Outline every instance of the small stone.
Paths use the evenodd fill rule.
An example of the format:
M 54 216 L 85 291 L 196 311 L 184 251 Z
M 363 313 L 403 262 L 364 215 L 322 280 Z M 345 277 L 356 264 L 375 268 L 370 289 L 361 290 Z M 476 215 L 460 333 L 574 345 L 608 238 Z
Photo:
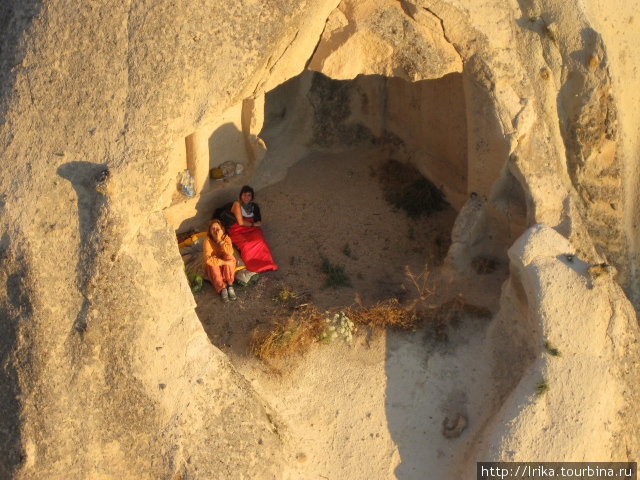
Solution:
M 551 40 L 556 41 L 558 37 L 558 28 L 556 23 L 554 22 L 553 22 L 546 26 L 545 31 L 545 36 Z
M 296 458 L 299 463 L 303 463 L 307 461 L 307 457 L 305 453 L 304 453 L 301 452 L 296 455 Z
M 442 433 L 444 437 L 449 438 L 454 438 L 458 437 L 467 426 L 467 420 L 465 416 L 461 415 L 457 415 L 451 422 L 446 416 L 442 424 Z
M 550 77 L 550 72 L 549 68 L 545 67 L 543 67 L 540 71 L 540 75 L 543 80 L 548 80 Z
M 106 194 L 109 187 L 109 183 L 111 175 L 109 170 L 105 169 L 100 172 L 96 178 L 96 183 L 95 187 L 98 192 L 102 194 Z

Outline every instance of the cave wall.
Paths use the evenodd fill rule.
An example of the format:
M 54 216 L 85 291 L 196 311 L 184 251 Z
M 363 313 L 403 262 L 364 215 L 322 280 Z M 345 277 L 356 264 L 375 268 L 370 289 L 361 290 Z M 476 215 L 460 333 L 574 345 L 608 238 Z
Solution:
M 252 148 L 256 149 L 262 95 L 300 73 L 307 64 L 335 78 L 351 58 L 373 59 L 347 71 L 349 79 L 361 73 L 394 76 L 406 81 L 429 80 L 462 71 L 467 119 L 468 186 L 479 194 L 461 218 L 454 246 L 461 258 L 477 245 L 480 220 L 505 226 L 512 197 L 527 225 L 542 221 L 560 232 L 591 262 L 605 257 L 617 263 L 627 292 L 636 293 L 637 245 L 637 93 L 625 84 L 636 84 L 638 57 L 632 49 L 638 43 L 630 6 L 616 1 L 617 27 L 600 15 L 605 2 L 519 2 L 517 7 L 497 1 L 367 2 L 313 2 L 204 2 L 188 0 L 121 3 L 9 0 L 0 6 L 0 156 L 5 167 L 0 172 L 0 307 L 3 336 L 0 342 L 2 409 L 9 413 L 0 420 L 0 471 L 5 478 L 171 478 L 180 473 L 192 478 L 278 478 L 291 456 L 276 417 L 206 338 L 196 316 L 173 240 L 173 227 L 159 214 L 176 179 L 173 165 L 183 161 L 177 146 L 235 105 L 243 104 L 242 124 Z M 611 186 L 615 197 L 601 218 L 588 199 L 591 180 L 600 188 Z M 254 178 L 266 184 L 277 163 L 267 150 Z M 199 213 L 211 199 L 203 195 L 188 206 Z M 361 55 L 376 44 L 384 55 Z M 589 145 L 579 145 L 584 133 Z
M 392 157 L 411 162 L 442 189 L 453 206 L 461 207 L 467 196 L 467 147 L 466 114 L 461 76 L 457 74 L 448 75 L 440 79 L 413 82 L 376 75 L 361 75 L 351 80 L 337 80 L 312 72 L 306 72 L 279 86 L 265 96 L 264 124 L 259 136 L 265 143 L 266 151 L 255 182 L 259 185 L 269 184 L 283 177 L 290 166 L 311 152 L 321 151 L 346 154 L 353 149 L 375 147 Z
M 4 167 L 0 173 L 3 272 L 0 299 L 4 335 L 0 342 L 1 381 L 3 417 L 0 432 L 0 470 L 2 478 L 174 478 L 175 474 L 195 478 L 274 478 L 281 473 L 288 452 L 275 416 L 209 341 L 193 310 L 193 298 L 185 280 L 171 227 L 159 215 L 164 191 L 175 182 L 175 171 L 168 168 L 177 145 L 230 107 L 252 94 L 263 83 L 300 72 L 305 62 L 274 65 L 290 52 L 308 59 L 334 1 L 302 6 L 297 2 L 265 2 L 248 5 L 214 2 L 162 1 L 113 4 L 57 0 L 45 2 L 5 1 L 1 8 L 2 18 L 0 154 Z
M 640 305 L 640 278 L 637 271 L 640 264 L 639 221 L 639 186 L 638 153 L 640 149 L 640 139 L 637 133 L 640 125 L 640 112 L 635 107 L 640 100 L 638 89 L 628 87 L 637 83 L 638 75 L 636 47 L 640 41 L 640 30 L 637 26 L 638 17 L 625 1 L 604 2 L 597 0 L 584 1 L 585 19 L 597 35 L 596 46 L 600 51 L 588 53 L 598 55 L 599 64 L 595 66 L 599 76 L 604 80 L 603 88 L 596 89 L 595 102 L 597 106 L 602 102 L 615 111 L 615 125 L 606 125 L 601 130 L 599 150 L 596 165 L 607 163 L 607 158 L 614 169 L 619 164 L 619 174 L 610 179 L 602 178 L 594 198 L 609 204 L 600 215 L 598 231 L 603 232 L 602 224 L 614 226 L 608 236 L 598 235 L 597 240 L 613 262 L 624 272 L 620 280 L 629 296 L 636 306 Z M 611 139 L 607 138 L 608 129 L 613 127 L 616 131 Z M 593 61 L 591 55 L 587 60 L 588 69 L 593 69 Z M 615 15 L 600 15 L 605 11 L 617 12 Z M 605 120 L 613 115 L 603 111 Z M 615 146 L 610 145 L 615 137 Z
M 388 79 L 385 123 L 388 130 L 403 140 L 407 155 L 423 174 L 443 189 L 449 202 L 458 209 L 462 206 L 468 195 L 467 118 L 462 74 L 452 73 L 437 79 L 411 83 L 395 78 Z

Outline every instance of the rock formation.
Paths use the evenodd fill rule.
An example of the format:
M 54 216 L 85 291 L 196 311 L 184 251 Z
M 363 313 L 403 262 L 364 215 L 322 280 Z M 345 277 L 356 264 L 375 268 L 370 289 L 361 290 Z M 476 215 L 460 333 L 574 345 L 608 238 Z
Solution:
M 208 217 L 211 203 L 237 189 L 237 184 L 214 185 L 206 176 L 210 166 L 232 157 L 246 165 L 242 179 L 259 187 L 275 182 L 306 150 L 351 148 L 360 142 L 373 143 L 412 163 L 442 187 L 451 203 L 462 210 L 449 261 L 463 272 L 474 252 L 506 256 L 507 249 L 530 226 L 542 223 L 509 251 L 512 271 L 503 305 L 521 313 L 513 322 L 530 322 L 533 337 L 520 336 L 529 354 L 518 379 L 505 386 L 493 419 L 484 431 L 479 452 L 498 460 L 506 449 L 523 449 L 528 437 L 519 427 L 539 420 L 543 403 L 522 403 L 522 389 L 533 386 L 535 372 L 546 372 L 553 381 L 573 383 L 576 373 L 544 357 L 540 342 L 553 332 L 562 351 L 581 354 L 567 338 L 574 322 L 582 322 L 595 334 L 585 360 L 600 352 L 598 381 L 577 388 L 616 387 L 615 400 L 596 413 L 614 425 L 590 424 L 611 441 L 637 425 L 631 416 L 625 426 L 615 415 L 630 408 L 621 371 L 636 371 L 637 354 L 632 347 L 637 330 L 634 312 L 611 279 L 591 291 L 559 254 L 574 253 L 584 262 L 615 264 L 620 285 L 637 306 L 640 291 L 638 271 L 638 90 L 630 87 L 637 79 L 639 31 L 631 7 L 624 1 L 463 0 L 225 1 L 75 2 L 67 0 L 6 0 L 0 8 L 0 238 L 0 362 L 1 366 L 0 475 L 4 478 L 281 478 L 291 457 L 285 427 L 208 340 L 198 320 L 173 239 L 174 229 Z M 568 318 L 553 307 L 571 284 L 599 306 Z M 583 430 L 561 429 L 564 451 L 586 458 L 604 452 L 582 440 Z M 552 384 L 544 409 L 593 408 L 599 397 L 557 397 Z M 194 171 L 198 196 L 188 201 L 176 193 L 176 177 L 187 165 Z M 638 447 L 629 443 L 626 454 L 636 461 Z M 512 432 L 497 427 L 507 420 L 516 420 Z M 455 124 L 461 125 L 463 135 L 442 127 Z M 541 252 L 527 258 L 528 243 Z M 526 451 L 542 455 L 540 444 Z M 562 284 L 546 283 L 548 275 Z
M 571 244 L 555 230 L 538 223 L 516 241 L 509 251 L 511 275 L 502 292 L 501 309 L 489 334 L 490 349 L 496 353 L 494 372 L 496 383 L 493 393 L 497 410 L 488 414 L 489 421 L 477 438 L 471 457 L 488 461 L 529 461 L 534 458 L 556 461 L 600 459 L 604 461 L 617 461 L 638 450 L 637 438 L 628 427 L 638 422 L 635 413 L 628 407 L 634 403 L 636 365 L 638 352 L 636 319 L 632 308 L 609 272 L 603 271 L 602 275 L 590 274 L 590 265 L 579 258 Z M 475 472 L 475 464 L 470 464 L 465 478 L 471 478 Z

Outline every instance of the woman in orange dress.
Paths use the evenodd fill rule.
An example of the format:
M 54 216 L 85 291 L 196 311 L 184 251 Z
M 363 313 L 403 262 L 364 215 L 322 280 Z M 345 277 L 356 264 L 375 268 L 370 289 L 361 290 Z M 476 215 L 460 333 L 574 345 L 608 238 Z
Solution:
M 233 287 L 236 264 L 231 238 L 226 234 L 220 220 L 212 220 L 210 223 L 208 233 L 203 246 L 205 266 L 205 270 L 211 283 L 216 291 L 220 294 L 223 302 L 227 302 L 237 298 Z

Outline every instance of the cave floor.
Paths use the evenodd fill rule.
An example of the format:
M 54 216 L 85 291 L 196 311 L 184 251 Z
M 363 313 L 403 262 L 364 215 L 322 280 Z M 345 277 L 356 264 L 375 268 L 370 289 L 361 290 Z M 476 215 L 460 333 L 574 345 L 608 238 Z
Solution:
M 275 411 L 283 427 L 281 432 L 293 449 L 289 478 L 412 479 L 435 478 L 455 478 L 456 460 L 472 443 L 471 428 L 481 420 L 490 400 L 490 357 L 481 347 L 490 321 L 467 317 L 447 330 L 447 340 L 437 339 L 428 325 L 409 332 L 359 329 L 350 346 L 339 340 L 326 344 L 315 344 L 303 355 L 264 363 L 250 353 L 250 340 L 254 329 L 269 326 L 284 307 L 272 299 L 284 288 L 303 294 L 301 301 L 314 304 L 321 310 L 335 311 L 360 303 L 367 305 L 392 297 L 408 302 L 417 292 L 406 271 L 421 274 L 428 268 L 433 302 L 437 303 L 461 294 L 469 303 L 497 310 L 501 285 L 507 275 L 505 264 L 490 274 L 455 277 L 442 265 L 456 213 L 452 208 L 415 220 L 386 203 L 376 173 L 388 156 L 371 150 L 334 155 L 314 155 L 302 160 L 289 170 L 286 179 L 255 194 L 263 214 L 264 232 L 279 270 L 261 274 L 258 284 L 246 289 L 236 288 L 238 300 L 223 305 L 209 283 L 196 297 L 198 314 L 212 343 L 225 352 L 236 368 Z M 343 267 L 353 286 L 334 289 L 326 287 L 326 277 L 321 268 L 323 258 Z M 467 417 L 470 426 L 458 438 L 444 438 L 441 423 L 458 415 Z

